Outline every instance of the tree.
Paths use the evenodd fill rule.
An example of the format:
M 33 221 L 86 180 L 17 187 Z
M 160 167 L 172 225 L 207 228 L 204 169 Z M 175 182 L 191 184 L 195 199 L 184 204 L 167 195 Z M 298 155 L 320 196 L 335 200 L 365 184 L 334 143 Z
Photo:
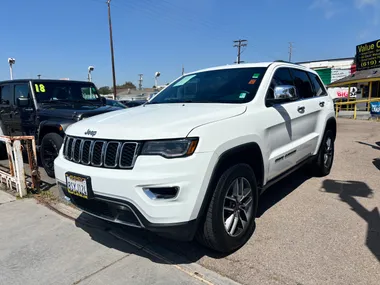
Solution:
M 106 95 L 112 93 L 112 92 L 109 86 L 102 86 L 104 87 L 100 87 L 98 91 L 99 91 L 100 94 Z
M 126 81 L 124 84 L 120 85 L 117 86 L 117 89 L 124 89 L 128 88 L 131 89 L 136 89 L 136 86 L 130 81 Z

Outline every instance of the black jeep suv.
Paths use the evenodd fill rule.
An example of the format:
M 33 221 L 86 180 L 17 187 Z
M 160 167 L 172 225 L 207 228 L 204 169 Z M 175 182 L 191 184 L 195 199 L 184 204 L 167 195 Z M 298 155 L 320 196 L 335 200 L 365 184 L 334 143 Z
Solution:
M 47 173 L 50 177 L 54 177 L 54 160 L 58 155 L 59 150 L 62 144 L 65 131 L 69 125 L 88 117 L 115 110 L 121 110 L 121 108 L 106 105 L 106 99 L 99 95 L 96 87 L 92 82 L 64 80 L 26 80 L 0 81 L 0 135 L 15 136 L 30 135 L 35 136 L 37 147 L 39 151 L 42 164 Z M 0 150 L 0 156 L 6 156 L 6 151 L 3 144 Z

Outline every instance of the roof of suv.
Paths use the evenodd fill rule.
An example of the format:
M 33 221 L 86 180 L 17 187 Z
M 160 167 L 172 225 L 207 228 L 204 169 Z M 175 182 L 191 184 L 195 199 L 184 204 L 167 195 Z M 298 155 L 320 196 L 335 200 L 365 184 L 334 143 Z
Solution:
M 15 79 L 13 80 L 8 80 L 0 81 L 0 84 L 9 83 L 23 83 L 31 81 L 36 82 L 63 82 L 80 83 L 93 83 L 91 82 L 85 81 L 69 80 L 51 79 Z
M 306 70 L 313 72 L 315 72 L 313 70 L 309 69 L 304 66 L 295 63 L 279 60 L 275 61 L 269 62 L 247 63 L 237 64 L 226 65 L 209 68 L 203 69 L 188 73 L 187 75 L 194 74 L 194 73 L 210 71 L 227 69 L 242 68 L 247 68 L 264 67 L 266 68 L 273 64 L 280 65 L 284 65 L 284 64 L 296 67 L 301 69 Z

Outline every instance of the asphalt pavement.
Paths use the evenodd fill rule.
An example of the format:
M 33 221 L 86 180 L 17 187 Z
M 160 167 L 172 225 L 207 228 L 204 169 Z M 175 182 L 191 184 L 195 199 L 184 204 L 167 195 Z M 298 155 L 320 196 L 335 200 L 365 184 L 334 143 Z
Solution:
M 238 284 L 196 265 L 190 268 L 171 264 L 161 256 L 117 238 L 95 225 L 85 225 L 85 219 L 82 225 L 79 218 L 75 222 L 62 216 L 39 204 L 33 199 L 17 200 L 12 196 L 0 190 L 0 284 L 8 285 L 19 284 L 92 284 L 139 284 L 144 285 L 157 284 Z M 91 238 L 88 233 L 89 231 L 96 239 Z M 86 230 L 78 229 L 78 225 Z

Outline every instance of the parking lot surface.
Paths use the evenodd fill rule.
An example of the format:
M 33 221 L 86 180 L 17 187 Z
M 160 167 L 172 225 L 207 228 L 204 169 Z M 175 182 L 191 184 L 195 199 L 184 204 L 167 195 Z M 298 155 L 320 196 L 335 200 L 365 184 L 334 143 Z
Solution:
M 155 236 L 140 230 L 117 226 L 100 221 L 85 214 L 81 215 L 70 230 L 74 234 L 80 235 L 84 233 L 88 243 L 112 247 L 115 255 L 129 254 L 139 256 L 149 252 L 163 256 L 171 263 L 182 266 L 201 265 L 243 284 L 379 284 L 380 272 L 380 123 L 338 119 L 338 135 L 335 147 L 335 160 L 331 175 L 321 178 L 310 177 L 303 168 L 269 189 L 260 198 L 256 229 L 253 236 L 246 245 L 233 254 L 226 256 L 219 255 L 202 247 L 195 242 L 189 243 L 177 242 Z M 103 282 L 114 276 L 113 270 L 102 271 Z M 139 250 L 131 252 L 130 245 L 146 251 Z M 152 259 L 152 263 L 160 263 L 157 259 Z M 138 275 L 147 273 L 137 271 Z M 66 250 L 74 250 L 70 246 Z M 120 270 L 126 266 L 121 265 Z

